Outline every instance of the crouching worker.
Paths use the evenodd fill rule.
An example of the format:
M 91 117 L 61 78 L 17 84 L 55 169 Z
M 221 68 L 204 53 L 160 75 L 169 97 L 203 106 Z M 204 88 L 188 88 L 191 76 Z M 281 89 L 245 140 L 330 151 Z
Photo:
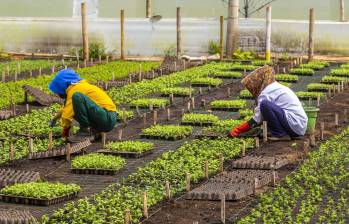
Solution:
M 79 142 L 91 137 L 95 137 L 95 140 L 100 139 L 100 132 L 109 132 L 114 128 L 117 118 L 116 107 L 109 96 L 102 90 L 96 86 L 90 84 L 71 69 L 66 69 L 59 72 L 49 85 L 49 89 L 54 93 L 65 99 L 64 106 L 56 116 L 51 120 L 50 125 L 51 127 L 55 126 L 57 120 L 60 119 L 63 127 L 62 137 L 67 138 L 71 142 Z M 76 135 L 69 137 L 69 132 L 74 118 L 80 125 L 80 130 Z
M 256 70 L 247 76 L 242 81 L 242 83 L 253 96 L 256 100 L 256 106 L 254 115 L 252 119 L 231 130 L 228 135 L 230 137 L 237 137 L 242 133 L 249 131 L 250 129 L 262 124 L 263 121 L 267 121 L 268 131 L 271 136 L 267 139 L 276 141 L 281 140 L 289 140 L 292 138 L 296 138 L 304 135 L 306 131 L 308 119 L 300 101 L 293 91 L 287 87 L 275 81 L 273 67 L 265 66 Z

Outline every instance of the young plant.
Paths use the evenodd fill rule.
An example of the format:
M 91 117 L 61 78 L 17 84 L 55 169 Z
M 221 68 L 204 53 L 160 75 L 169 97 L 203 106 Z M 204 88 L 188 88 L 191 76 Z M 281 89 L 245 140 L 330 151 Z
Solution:
M 173 94 L 175 96 L 188 96 L 194 91 L 190 88 L 174 87 L 170 87 L 168 88 L 164 88 L 160 89 L 160 93 L 163 95 L 169 95 Z
M 125 110 L 117 110 L 116 113 L 117 111 L 118 119 L 121 120 L 125 120 L 123 119 L 129 120 L 133 118 L 134 117 L 134 113 L 133 111 Z
M 80 187 L 78 185 L 74 184 L 53 183 L 47 182 L 34 182 L 30 183 L 23 183 L 7 186 L 0 191 L 0 194 L 10 196 L 23 197 L 27 198 L 42 199 L 52 199 L 61 197 L 69 195 L 74 193 L 78 193 L 80 191 Z
M 212 108 L 216 108 L 221 109 L 219 108 L 226 109 L 241 109 L 247 106 L 246 100 L 215 100 L 210 103 L 210 105 Z
M 298 82 L 299 78 L 297 75 L 283 74 L 279 74 L 275 75 L 275 77 L 276 81 L 281 82 L 285 82 L 290 83 L 288 82 L 294 83 Z
M 172 140 L 181 139 L 191 135 L 193 130 L 191 126 L 186 126 L 168 125 L 156 125 L 149 128 L 143 130 L 142 133 L 143 136 L 153 138 L 151 137 L 164 139 L 168 140 Z
M 240 120 L 221 120 L 217 122 L 212 126 L 203 128 L 203 132 L 206 133 L 213 133 L 222 134 L 226 134 L 231 130 L 241 124 L 243 122 Z
M 213 72 L 212 72 L 210 76 L 217 78 L 225 78 L 238 79 L 242 77 L 242 74 L 240 72 L 228 71 L 217 70 Z
M 290 74 L 298 75 L 303 76 L 313 76 L 315 73 L 313 69 L 307 68 L 293 68 L 290 70 Z
M 182 118 L 182 123 L 187 124 L 197 124 L 201 125 L 206 124 L 213 124 L 219 121 L 219 119 L 217 116 L 210 114 L 184 114 Z
M 292 84 L 293 83 L 285 82 L 279 82 L 280 84 L 285 86 L 289 88 L 291 88 Z
M 311 99 L 317 99 L 318 96 L 322 97 L 320 98 L 324 97 L 324 93 L 322 92 L 310 92 L 298 91 L 300 92 L 296 92 L 297 97 L 302 100 L 306 100 L 310 98 Z
M 166 99 L 148 98 L 141 98 L 139 99 L 133 100 L 129 103 L 133 106 L 146 107 L 150 107 L 148 106 L 153 105 L 153 107 L 164 107 L 168 105 L 169 103 L 170 102 Z
M 194 85 L 213 86 L 217 86 L 223 83 L 224 82 L 220 79 L 214 78 L 196 78 L 192 80 L 191 79 L 191 84 Z
M 239 96 L 240 99 L 253 99 L 253 95 L 246 89 L 242 89 L 244 90 L 240 91 Z
M 240 64 L 237 64 L 230 66 L 230 69 L 234 71 L 252 71 L 258 68 L 260 66 L 250 65 L 244 65 Z
M 325 66 L 325 65 L 320 63 L 314 62 L 310 62 L 305 64 L 300 65 L 300 68 L 309 69 L 319 70 L 324 68 Z
M 252 65 L 256 66 L 260 66 L 269 65 L 269 66 L 273 64 L 272 63 L 271 61 L 261 60 L 254 60 L 253 62 L 252 60 Z
M 349 77 L 349 67 L 348 69 L 346 68 L 340 68 L 338 69 L 331 69 L 330 74 L 331 76 L 344 77 Z
M 322 83 L 331 84 L 335 84 L 339 83 L 343 81 L 347 81 L 347 78 L 343 77 L 329 76 L 324 76 L 321 81 Z
M 101 153 L 93 153 L 85 155 L 79 156 L 78 156 L 73 159 L 71 163 L 71 167 L 74 169 L 93 169 L 112 170 L 120 170 L 125 164 L 125 159 L 116 156 L 100 154 Z
M 307 85 L 307 87 L 308 91 L 313 92 L 311 91 L 320 92 L 327 92 L 328 90 L 329 89 L 333 87 L 333 85 L 326 84 L 320 83 L 311 83 Z
M 239 110 L 240 118 L 244 118 L 248 117 L 249 118 L 253 116 L 254 115 L 254 111 L 250 109 L 241 109 Z
M 154 147 L 154 143 L 150 142 L 133 141 L 129 140 L 131 141 L 115 142 L 111 142 L 106 145 L 106 148 L 109 150 L 119 152 L 126 152 L 143 153 L 152 150 Z

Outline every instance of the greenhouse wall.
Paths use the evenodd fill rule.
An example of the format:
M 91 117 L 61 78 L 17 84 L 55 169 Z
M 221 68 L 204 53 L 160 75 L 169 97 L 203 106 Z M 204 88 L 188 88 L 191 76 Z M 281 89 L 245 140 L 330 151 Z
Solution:
M 1 19 L 0 22 L 0 48 L 5 51 L 65 53 L 74 48 L 80 48 L 81 44 L 81 21 L 77 19 L 35 19 L 31 18 L 25 19 Z M 127 19 L 125 24 L 126 30 L 126 53 L 130 55 L 163 55 L 164 51 L 174 47 L 176 42 L 176 27 L 174 19 L 163 19 L 154 24 L 145 19 Z M 182 23 L 183 43 L 184 53 L 195 55 L 205 54 L 208 49 L 208 41 L 218 41 L 219 35 L 219 21 L 215 19 L 193 19 L 185 18 Z M 273 20 L 272 27 L 272 50 L 275 52 L 286 50 L 289 52 L 301 53 L 306 51 L 308 27 L 308 21 Z M 349 53 L 349 23 L 345 23 L 322 21 L 317 21 L 315 28 L 315 48 L 316 52 L 327 53 Z M 104 42 L 108 51 L 117 54 L 119 53 L 119 38 L 120 34 L 119 25 L 119 20 L 115 19 L 91 19 L 89 22 L 89 33 L 91 41 L 95 41 Z M 262 19 L 240 19 L 241 41 L 241 48 L 249 50 L 263 50 L 264 46 L 264 39 L 265 21 Z

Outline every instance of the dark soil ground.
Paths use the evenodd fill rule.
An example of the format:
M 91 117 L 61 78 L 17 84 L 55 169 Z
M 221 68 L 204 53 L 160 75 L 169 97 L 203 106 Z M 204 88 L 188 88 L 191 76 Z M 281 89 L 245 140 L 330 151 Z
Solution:
M 143 223 L 151 224 L 160 223 L 174 224 L 191 223 L 208 223 L 212 224 L 216 223 L 220 223 L 220 217 L 221 211 L 220 206 L 220 202 L 210 201 L 186 200 L 181 194 L 177 199 L 170 202 L 165 202 L 151 209 L 152 214 L 148 220 L 144 220 Z M 289 142 L 269 142 L 261 146 L 260 150 L 256 150 L 250 153 L 252 154 L 273 156 L 274 155 L 286 155 L 290 164 L 278 170 L 278 182 L 282 181 L 285 177 L 293 172 L 300 164 L 305 157 L 303 151 L 303 143 L 310 136 L 305 136 L 305 138 L 301 140 L 297 140 Z M 325 122 L 325 139 L 340 132 L 341 128 L 347 127 L 348 123 L 344 122 L 345 116 L 343 113 L 345 109 L 349 109 L 349 90 L 347 90 L 342 93 L 337 94 L 326 103 L 322 104 L 320 107 L 320 113 L 317 122 L 317 128 L 319 129 L 320 122 Z M 245 199 L 226 203 L 226 209 L 227 223 L 235 223 L 241 218 L 249 214 L 251 210 L 257 205 L 257 198 L 253 196 L 250 196 Z M 338 127 L 334 126 L 334 113 L 338 113 L 340 122 Z M 260 192 L 266 192 L 272 190 L 272 186 L 267 186 L 258 190 Z M 227 162 L 224 167 L 229 170 L 229 162 Z M 312 148 L 315 149 L 321 142 L 317 140 L 317 146 Z M 316 130 L 316 136 L 319 136 L 319 132 Z M 296 142 L 296 146 L 291 145 Z

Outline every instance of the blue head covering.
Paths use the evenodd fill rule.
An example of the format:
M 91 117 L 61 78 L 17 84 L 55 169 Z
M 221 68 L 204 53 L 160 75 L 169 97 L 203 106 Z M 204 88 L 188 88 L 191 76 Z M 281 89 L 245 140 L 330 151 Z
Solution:
M 70 85 L 78 82 L 82 80 L 76 72 L 72 69 L 65 69 L 60 71 L 59 71 L 56 76 L 51 82 L 49 85 L 49 89 L 53 92 L 57 94 L 65 94 L 66 92 L 66 90 L 69 86 Z

